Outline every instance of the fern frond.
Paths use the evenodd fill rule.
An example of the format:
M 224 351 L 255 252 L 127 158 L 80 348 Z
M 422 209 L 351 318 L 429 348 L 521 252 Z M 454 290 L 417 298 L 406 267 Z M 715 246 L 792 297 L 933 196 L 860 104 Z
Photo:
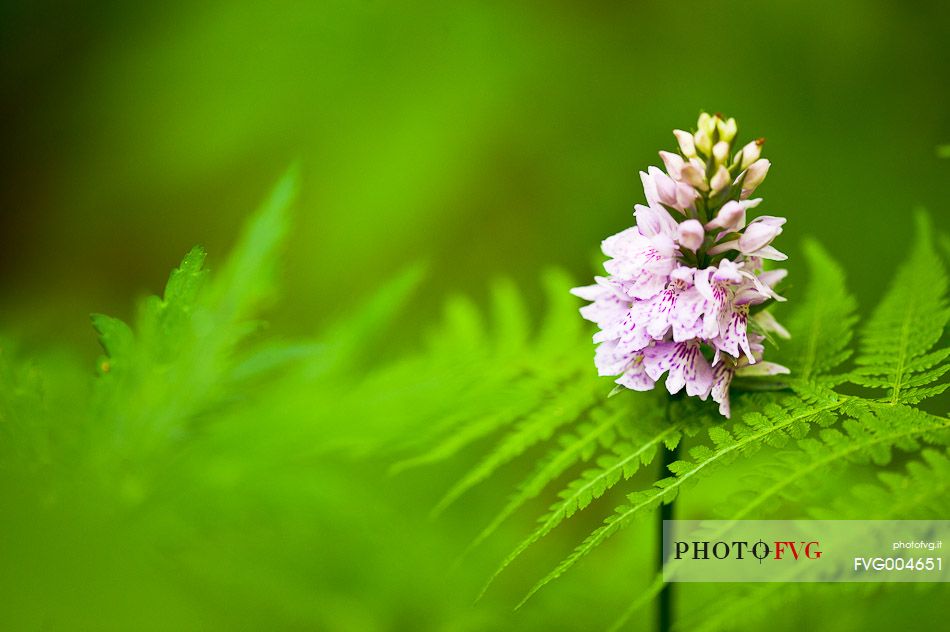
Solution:
M 803 251 L 808 264 L 808 281 L 803 299 L 788 321 L 788 327 L 793 337 L 779 348 L 779 355 L 791 370 L 791 380 L 807 382 L 818 380 L 827 381 L 831 379 L 826 375 L 848 359 L 852 353 L 850 347 L 855 321 L 856 300 L 846 289 L 844 271 L 816 241 L 806 240 L 803 246 Z
M 508 279 L 500 279 L 493 284 L 491 295 L 492 299 L 491 308 L 493 329 L 492 336 L 495 353 L 499 355 L 516 355 L 522 352 L 530 341 L 531 320 L 526 306 L 517 287 Z
M 97 392 L 96 414 L 104 421 L 94 428 L 114 449 L 98 455 L 101 459 L 138 460 L 188 431 L 188 420 L 221 403 L 236 348 L 257 326 L 253 319 L 256 310 L 273 294 L 273 265 L 280 242 L 288 227 L 287 213 L 296 191 L 296 173 L 292 169 L 278 184 L 271 195 L 253 218 L 218 276 L 210 281 L 204 265 L 206 253 L 200 248 L 192 249 L 170 276 L 162 296 L 151 296 L 142 302 L 133 328 L 114 318 L 95 314 L 92 319 L 106 354 L 101 361 Z
M 734 590 L 729 592 L 729 598 L 722 607 L 717 609 L 704 608 L 702 617 L 689 616 L 678 622 L 673 629 L 679 632 L 713 632 L 717 630 L 735 629 L 736 621 L 744 621 L 752 611 L 757 617 L 764 609 L 763 604 L 768 603 L 773 599 L 780 597 L 784 600 L 790 599 L 789 593 L 797 589 L 797 585 L 783 582 L 773 582 L 754 586 L 746 590 Z
M 520 455 L 536 444 L 549 439 L 559 427 L 581 418 L 604 398 L 600 382 L 581 379 L 557 392 L 552 398 L 530 414 L 499 442 L 479 464 L 448 490 L 432 511 L 439 513 L 472 487 L 490 476 L 496 469 Z
M 444 377 L 433 376 L 433 383 L 439 387 L 440 397 L 433 398 L 428 390 L 421 394 L 420 408 L 408 411 L 419 421 L 426 421 L 428 426 L 420 427 L 418 436 L 408 437 L 401 447 L 402 451 L 424 445 L 423 452 L 395 462 L 389 471 L 394 474 L 405 470 L 446 460 L 469 445 L 519 421 L 527 419 L 569 389 L 569 395 L 586 392 L 582 384 L 589 384 L 594 377 L 581 375 L 579 367 L 562 366 L 562 370 L 571 372 L 552 378 L 543 378 L 529 374 L 524 367 L 510 364 L 492 368 L 488 364 L 492 359 L 486 358 L 485 362 L 463 367 L 454 362 L 443 370 L 450 373 Z M 426 369 L 411 368 L 406 371 L 409 376 L 430 375 L 432 366 Z M 474 378 L 480 371 L 484 371 L 480 379 Z
M 518 605 L 522 605 L 541 588 L 560 576 L 619 530 L 638 518 L 664 504 L 672 502 L 685 485 L 697 482 L 699 477 L 742 456 L 750 456 L 765 446 L 781 447 L 791 439 L 803 437 L 812 423 L 827 425 L 836 419 L 831 413 L 843 405 L 845 398 L 835 397 L 831 402 L 808 405 L 793 398 L 786 398 L 782 404 L 774 403 L 765 407 L 762 412 L 747 413 L 728 430 L 719 425 L 709 428 L 709 436 L 714 446 L 698 445 L 690 450 L 691 460 L 676 461 L 669 466 L 673 476 L 661 479 L 649 489 L 627 495 L 628 503 L 619 507 L 566 558 L 532 587 Z
M 947 304 L 947 274 L 942 261 L 934 249 L 929 220 L 922 211 L 916 215 L 916 237 L 910 260 L 900 268 L 889 290 L 861 331 L 860 352 L 856 359 L 857 367 L 850 380 L 859 385 L 887 391 L 886 400 L 892 403 L 915 403 L 943 392 L 950 382 L 937 382 L 950 368 L 946 361 L 950 349 L 933 349 L 943 335 L 950 313 Z
M 617 619 L 615 619 L 607 629 L 607 632 L 617 632 L 623 629 L 631 619 L 635 613 L 650 603 L 656 598 L 666 585 L 662 572 L 654 575 L 650 584 L 643 590 L 638 593 L 636 598 L 624 611 Z
M 805 438 L 798 442 L 799 449 L 781 454 L 768 470 L 769 484 L 764 484 L 760 477 L 755 480 L 755 494 L 730 515 L 730 522 L 745 519 L 768 502 L 804 485 L 816 477 L 826 477 L 829 470 L 851 464 L 873 463 L 878 466 L 885 465 L 891 460 L 891 448 L 897 447 L 911 453 L 920 449 L 919 439 L 931 443 L 950 443 L 950 420 L 933 416 L 905 406 L 883 406 L 877 405 L 852 419 L 846 419 L 842 424 L 842 431 L 835 428 L 822 429 L 817 438 Z
M 591 460 L 599 446 L 610 447 L 613 443 L 619 418 L 628 410 L 624 407 L 613 406 L 613 410 L 608 410 L 608 405 L 591 411 L 590 421 L 581 423 L 575 431 L 567 431 L 558 437 L 558 447 L 550 451 L 531 475 L 522 482 L 504 507 L 476 537 L 467 550 L 474 548 L 486 539 L 509 517 L 528 501 L 536 497 L 550 484 L 576 463 Z
M 588 387 L 604 390 L 597 378 L 589 374 L 584 352 L 590 343 L 577 321 L 576 300 L 565 291 L 572 284 L 562 272 L 550 271 L 543 275 L 547 306 L 537 334 L 531 337 L 532 324 L 516 289 L 508 282 L 495 283 L 492 294 L 492 318 L 486 319 L 470 300 L 458 297 L 448 302 L 443 323 L 430 334 L 428 349 L 408 364 L 416 369 L 403 368 L 406 373 L 432 377 L 432 388 L 420 404 L 433 412 L 415 410 L 414 415 L 421 420 L 420 431 L 402 446 L 403 450 L 413 448 L 417 453 L 400 460 L 390 468 L 393 473 L 447 459 L 472 443 L 518 422 L 523 435 L 532 433 L 528 417 L 538 418 L 542 406 L 549 412 L 558 410 L 556 402 L 575 410 L 584 410 L 570 399 L 575 395 L 589 402 Z M 550 436 L 537 424 L 542 439 Z M 432 397 L 437 386 L 439 397 Z
M 901 445 L 906 449 L 914 450 L 918 438 L 933 443 L 947 443 L 950 439 L 950 419 L 929 416 L 905 407 L 901 413 L 909 423 L 890 422 L 868 413 L 873 418 L 846 424 L 846 435 L 831 429 L 822 430 L 820 440 L 805 438 L 800 443 L 802 450 L 785 453 L 773 467 L 785 467 L 776 475 L 755 477 L 755 494 L 737 509 L 731 512 L 722 525 L 707 536 L 711 541 L 722 537 L 733 523 L 748 518 L 769 501 L 781 496 L 790 488 L 803 487 L 811 478 L 825 478 L 829 468 L 844 463 L 860 463 L 872 460 L 879 464 L 886 462 L 890 446 Z M 911 461 L 907 466 L 907 474 L 884 471 L 877 474 L 883 485 L 864 484 L 854 488 L 851 497 L 839 500 L 833 509 L 816 509 L 811 512 L 815 519 L 840 520 L 851 515 L 860 519 L 867 519 L 866 508 L 873 507 L 879 510 L 878 519 L 907 519 L 946 515 L 950 498 L 950 459 L 944 452 L 928 449 L 920 452 L 923 462 Z M 664 587 L 663 573 L 657 573 L 651 582 L 609 628 L 612 632 L 623 628 L 637 611 L 651 602 Z M 716 622 L 705 622 L 709 629 L 719 629 Z M 716 619 L 720 624 L 728 621 Z
M 856 302 L 846 288 L 843 270 L 817 243 L 807 242 L 804 249 L 810 272 L 808 289 L 787 322 L 794 337 L 780 349 L 778 359 L 793 369 L 785 393 L 736 394 L 737 421 L 707 422 L 703 411 L 672 425 L 659 420 L 664 407 L 647 397 L 626 398 L 632 410 L 612 420 L 610 403 L 603 400 L 600 381 L 588 376 L 589 347 L 573 305 L 566 302 L 564 279 L 549 280 L 549 311 L 539 333 L 535 334 L 516 290 L 508 283 L 495 286 L 490 327 L 470 304 L 454 328 L 459 341 L 441 335 L 426 357 L 453 367 L 451 350 L 465 348 L 466 361 L 458 375 L 477 375 L 470 399 L 460 389 L 455 400 L 430 416 L 433 432 L 428 450 L 397 467 L 443 460 L 474 442 L 499 433 L 500 437 L 436 506 L 437 512 L 531 448 L 552 440 L 554 444 L 466 551 L 484 541 L 501 523 L 578 464 L 594 461 L 565 485 L 535 528 L 500 562 L 480 594 L 529 547 L 653 460 L 661 446 L 675 447 L 684 432 L 691 437 L 698 426 L 705 427 L 708 440 L 690 448 L 688 458 L 670 464 L 670 472 L 648 488 L 633 493 L 561 562 L 534 585 L 516 607 L 521 607 L 534 593 L 567 571 L 623 527 L 673 501 L 680 492 L 740 458 L 750 458 L 766 448 L 777 449 L 779 466 L 734 514 L 736 520 L 754 513 L 772 501 L 787 500 L 807 481 L 830 468 L 887 463 L 894 448 L 914 454 L 926 443 L 947 444 L 944 421 L 911 407 L 920 399 L 940 392 L 950 350 L 936 349 L 948 317 L 945 274 L 926 236 L 925 219 L 921 217 L 917 249 L 862 332 L 857 372 L 839 373 L 852 355 L 852 331 L 856 323 Z M 838 393 L 836 386 L 848 379 L 865 386 L 889 388 L 891 397 L 884 401 Z M 919 338 L 892 335 L 896 332 L 922 332 Z M 823 428 L 817 438 L 806 438 L 814 426 Z
M 865 507 L 875 507 L 883 509 L 884 517 L 890 517 L 909 520 L 930 518 L 939 519 L 947 515 L 950 510 L 950 453 L 925 448 L 920 454 L 921 460 L 910 461 L 906 467 L 906 474 L 897 472 L 883 471 L 878 474 L 881 485 L 867 484 L 859 485 L 852 490 L 853 500 Z M 841 508 L 839 503 L 839 516 Z
M 542 275 L 542 286 L 545 298 L 545 313 L 537 339 L 537 347 L 551 356 L 573 357 L 575 352 L 586 348 L 589 354 L 589 339 L 584 321 L 577 316 L 577 299 L 564 289 L 573 286 L 573 280 L 561 270 L 553 268 L 545 271 Z
M 394 314 L 400 310 L 425 277 L 425 267 L 421 265 L 412 265 L 399 272 L 379 288 L 363 303 L 348 311 L 345 317 L 322 333 L 320 348 L 311 355 L 306 370 L 311 378 L 356 367 L 376 351 L 376 343 L 384 334 Z
M 298 193 L 299 165 L 292 165 L 280 179 L 263 204 L 250 219 L 230 255 L 216 276 L 211 287 L 209 302 L 216 313 L 220 323 L 234 322 L 253 314 L 263 303 L 272 298 L 275 288 L 274 278 L 279 260 L 280 251 L 290 226 L 290 210 Z
M 880 511 L 874 516 L 880 520 L 938 518 L 944 516 L 950 506 L 950 452 L 927 449 L 920 452 L 921 460 L 908 462 L 905 473 L 883 471 L 878 476 L 882 485 L 867 484 L 856 487 L 851 495 L 835 504 L 835 509 L 812 512 L 816 519 L 841 520 L 849 518 L 867 520 L 867 507 L 875 507 Z M 699 630 L 710 632 L 734 629 L 740 619 L 744 625 L 753 625 L 747 618 L 752 612 L 756 618 L 766 618 L 791 600 L 804 601 L 815 595 L 825 584 L 775 582 L 744 587 L 731 591 L 727 598 L 719 598 L 715 608 L 697 608 L 695 616 L 687 616 L 675 628 L 681 630 Z M 663 585 L 662 574 L 656 576 L 644 596 L 639 598 L 610 629 L 619 630 L 641 606 L 656 596 Z M 882 585 L 875 583 L 858 584 L 837 584 L 835 590 L 871 592 L 880 590 Z M 949 419 L 931 418 L 946 439 L 946 429 L 950 423 Z
M 660 427 L 655 418 L 660 407 L 653 406 L 652 410 L 648 409 L 639 411 L 644 422 L 640 436 L 610 446 L 610 453 L 600 456 L 596 462 L 597 467 L 586 470 L 557 494 L 559 500 L 550 506 L 548 512 L 539 519 L 539 526 L 516 547 L 499 565 L 480 592 L 479 599 L 497 577 L 530 546 L 549 533 L 562 522 L 585 508 L 621 481 L 631 478 L 641 467 L 651 463 L 661 445 L 671 449 L 677 445 L 682 436 L 681 425 Z M 651 414 L 654 416 L 653 423 L 649 423 Z M 637 399 L 654 400 L 642 397 Z

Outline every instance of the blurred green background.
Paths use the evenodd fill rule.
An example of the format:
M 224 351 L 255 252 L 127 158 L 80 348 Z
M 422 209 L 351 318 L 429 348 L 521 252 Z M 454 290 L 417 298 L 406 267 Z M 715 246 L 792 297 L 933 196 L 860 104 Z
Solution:
M 795 259 L 803 235 L 814 235 L 842 262 L 863 307 L 873 304 L 908 247 L 913 207 L 928 207 L 938 229 L 945 230 L 949 161 L 937 159 L 936 145 L 950 142 L 950 13 L 945 2 L 602 2 L 328 2 L 83 3 L 5 2 L 0 10 L 0 211 L 0 329 L 17 334 L 29 348 L 67 348 L 91 367 L 100 351 L 87 321 L 91 311 L 130 316 L 135 297 L 160 290 L 169 270 L 194 243 L 207 247 L 213 269 L 236 238 L 239 226 L 290 162 L 299 159 L 303 172 L 301 194 L 282 279 L 283 299 L 270 315 L 273 330 L 285 335 L 308 334 L 341 315 L 409 263 L 428 262 L 426 282 L 390 344 L 410 349 L 449 292 L 484 298 L 488 280 L 503 274 L 520 282 L 534 302 L 539 270 L 556 263 L 578 279 L 587 278 L 600 239 L 632 223 L 631 208 L 643 198 L 637 171 L 657 162 L 656 150 L 673 148 L 672 128 L 692 126 L 701 108 L 737 117 L 743 139 L 766 136 L 765 154 L 773 163 L 760 210 L 790 218 L 779 246 Z M 354 473 L 348 461 L 323 464 L 327 517 L 313 528 L 333 535 L 325 573 L 308 577 L 314 588 L 297 596 L 298 604 L 320 595 L 324 624 L 340 629 L 551 629 L 552 619 L 573 630 L 602 625 L 629 599 L 629 585 L 616 585 L 614 599 L 583 594 L 585 582 L 609 585 L 628 576 L 649 552 L 618 547 L 613 565 L 591 563 L 536 607 L 512 616 L 506 598 L 469 606 L 473 591 L 531 517 L 467 569 L 472 577 L 442 576 L 471 537 L 470 518 L 497 506 L 505 480 L 439 522 L 410 514 L 437 499 L 443 482 L 425 471 L 389 480 L 383 464 Z M 862 606 L 854 621 L 878 621 L 889 612 L 886 604 Z M 904 623 L 921 617 L 910 594 Z M 795 626 L 830 614 L 810 613 L 789 620 Z

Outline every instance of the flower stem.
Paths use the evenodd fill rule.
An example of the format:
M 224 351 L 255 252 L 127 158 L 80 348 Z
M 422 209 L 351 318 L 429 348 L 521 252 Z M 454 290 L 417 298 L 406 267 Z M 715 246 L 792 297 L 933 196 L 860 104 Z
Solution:
M 672 631 L 673 597 L 673 585 L 668 583 L 663 586 L 658 596 L 657 605 L 657 632 L 668 632 Z M 674 519 L 674 501 L 661 505 L 658 515 L 657 532 L 658 551 L 657 556 L 657 573 L 662 575 L 664 563 L 670 553 L 664 542 L 664 521 Z M 680 443 L 677 443 L 676 447 L 671 450 L 662 450 L 661 476 L 665 476 L 669 471 L 668 466 L 678 460 Z M 666 419 L 668 426 L 672 424 L 672 413 L 673 399 L 669 398 L 666 405 Z

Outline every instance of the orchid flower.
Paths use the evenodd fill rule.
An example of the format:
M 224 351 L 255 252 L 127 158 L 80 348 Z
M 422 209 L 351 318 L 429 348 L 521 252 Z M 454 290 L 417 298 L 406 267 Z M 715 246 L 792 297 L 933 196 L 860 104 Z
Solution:
M 681 391 L 704 400 L 711 395 L 723 416 L 730 416 L 729 391 L 734 375 L 771 375 L 789 372 L 785 367 L 764 361 L 763 334 L 749 332 L 749 321 L 754 321 L 759 331 L 788 338 L 788 332 L 767 309 L 769 302 L 785 300 L 774 290 L 786 274 L 782 269 L 764 269 L 763 260 L 780 261 L 788 258 L 771 245 L 782 232 L 785 218 L 763 214 L 750 220 L 747 215 L 763 201 L 749 198 L 767 176 L 771 163 L 761 157 L 762 138 L 733 150 L 738 127 L 735 120 L 701 114 L 696 131 L 674 130 L 679 152 L 659 152 L 665 171 L 653 165 L 640 175 L 647 204 L 635 205 L 635 225 L 602 241 L 607 277 L 595 277 L 595 284 L 571 291 L 591 303 L 580 310 L 583 317 L 597 324 L 595 363 L 600 375 L 615 376 L 617 385 L 634 390 L 652 390 L 665 374 L 665 386 L 672 395 Z

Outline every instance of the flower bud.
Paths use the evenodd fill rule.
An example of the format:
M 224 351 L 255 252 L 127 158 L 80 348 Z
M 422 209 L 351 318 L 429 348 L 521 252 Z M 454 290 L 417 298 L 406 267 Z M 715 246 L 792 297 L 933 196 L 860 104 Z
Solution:
M 664 204 L 671 206 L 675 206 L 676 194 L 676 183 L 668 176 L 659 170 L 650 169 L 656 187 L 659 201 Z
M 697 123 L 698 131 L 702 132 L 707 136 L 711 138 L 715 132 L 717 127 L 716 120 L 719 117 L 714 117 L 703 111 L 699 116 Z
M 640 176 L 647 202 L 651 205 L 663 203 L 664 196 L 668 199 L 671 192 L 675 197 L 675 183 L 664 173 L 659 169 L 655 167 L 650 167 L 647 173 L 640 172 Z
M 721 140 L 714 145 L 712 149 L 712 154 L 717 164 L 725 164 L 729 154 L 730 146 L 728 142 Z
M 677 182 L 661 170 L 655 167 L 650 167 L 647 173 L 640 172 L 641 179 L 645 195 L 649 204 L 661 204 L 683 212 L 692 206 L 698 194 L 692 187 L 683 182 Z
M 781 226 L 787 221 L 783 218 L 768 216 L 763 216 L 753 220 L 745 230 L 743 234 L 738 241 L 739 250 L 746 254 L 754 253 L 767 246 L 782 232 Z
M 731 178 L 727 169 L 722 165 L 720 165 L 710 182 L 711 189 L 714 194 L 723 190 L 731 183 Z
M 666 209 L 659 206 L 645 206 L 639 204 L 635 206 L 634 214 L 637 220 L 637 226 L 643 236 L 650 238 L 667 236 L 665 237 L 672 245 L 672 240 L 669 236 L 676 230 L 676 222 Z
M 677 139 L 681 153 L 687 158 L 691 158 L 696 156 L 696 150 L 693 137 L 691 133 L 681 130 L 675 130 L 673 132 Z
M 764 139 L 758 139 L 747 144 L 743 147 L 740 153 L 737 157 L 737 160 L 740 164 L 740 169 L 746 169 L 752 164 L 759 159 L 761 152 L 761 147 L 764 142 Z
M 771 163 L 766 159 L 758 159 L 751 164 L 748 168 L 742 185 L 743 191 L 751 193 L 758 187 L 765 178 L 768 172 Z
M 681 171 L 681 180 L 698 190 L 705 191 L 709 189 L 705 176 L 705 170 L 691 162 L 684 165 Z
M 716 120 L 720 138 L 730 144 L 737 132 L 737 124 L 734 118 L 729 118 L 728 120 L 724 121 L 717 116 Z
M 755 219 L 750 223 L 763 223 L 772 226 L 782 226 L 787 222 L 787 218 L 767 215 L 763 215 Z
M 687 184 L 679 181 L 676 185 L 676 202 L 673 206 L 679 209 L 685 209 L 693 207 L 695 201 L 699 194 L 697 192 L 694 188 Z
M 677 230 L 678 242 L 682 247 L 694 252 L 702 245 L 705 235 L 703 228 L 699 221 L 694 219 L 690 219 L 680 223 Z
M 681 156 L 670 152 L 660 151 L 659 155 L 663 161 L 668 174 L 674 179 L 681 179 L 681 171 L 685 162 Z
M 703 130 L 698 130 L 694 136 L 694 145 L 698 151 L 705 155 L 709 155 L 712 147 L 712 137 L 704 132 Z
M 739 230 L 745 225 L 746 217 L 746 204 L 731 200 L 721 207 L 715 219 L 706 224 L 706 229 L 708 230 L 717 228 L 727 232 L 731 232 Z

